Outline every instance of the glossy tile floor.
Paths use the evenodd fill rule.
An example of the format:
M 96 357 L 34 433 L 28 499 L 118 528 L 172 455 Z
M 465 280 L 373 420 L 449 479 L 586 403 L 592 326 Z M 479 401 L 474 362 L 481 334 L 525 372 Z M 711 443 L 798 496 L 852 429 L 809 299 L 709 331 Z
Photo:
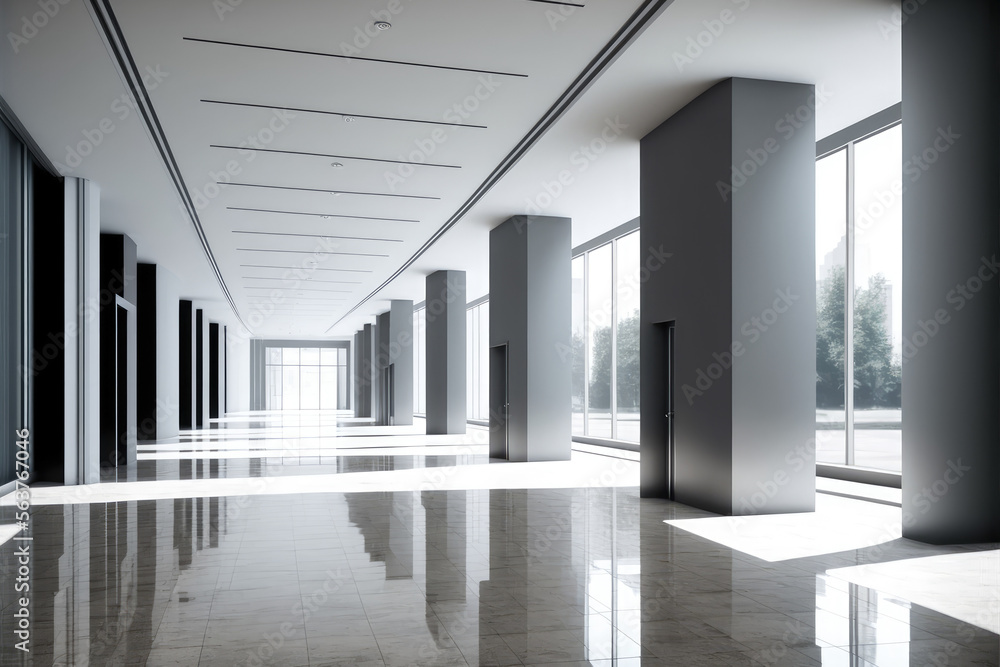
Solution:
M 254 415 L 225 419 L 207 431 L 140 448 L 138 463 L 116 482 L 85 489 L 38 488 L 32 515 L 31 654 L 14 650 L 16 542 L 0 544 L 0 656 L 4 665 L 725 665 L 998 665 L 1000 644 L 993 628 L 1000 611 L 997 546 L 933 547 L 897 538 L 898 508 L 820 495 L 817 514 L 781 518 L 751 517 L 736 523 L 676 503 L 638 498 L 636 461 L 575 452 L 572 463 L 527 464 L 489 463 L 484 432 L 441 438 L 420 435 L 421 429 L 337 426 L 335 417 Z M 13 520 L 8 496 L 0 510 L 0 525 Z

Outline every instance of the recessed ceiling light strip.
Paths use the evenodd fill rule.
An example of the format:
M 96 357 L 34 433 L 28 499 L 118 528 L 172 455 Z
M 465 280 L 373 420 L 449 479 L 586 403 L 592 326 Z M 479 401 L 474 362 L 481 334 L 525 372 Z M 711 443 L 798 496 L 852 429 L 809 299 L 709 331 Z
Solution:
M 240 264 L 240 267 L 247 268 L 279 269 L 289 272 L 302 272 L 304 273 L 314 271 L 347 272 L 352 273 L 373 273 L 373 270 L 333 268 L 319 267 L 268 265 Z
M 317 217 L 324 218 L 340 218 L 409 223 L 418 223 L 421 221 L 414 219 L 406 219 L 379 217 L 334 214 L 324 213 L 317 213 L 293 211 L 265 209 L 246 207 L 239 207 L 227 206 L 228 210 L 268 213 Z
M 365 119 L 407 123 L 426 124 L 475 129 L 489 129 L 484 125 L 479 125 L 420 119 L 404 118 L 332 111 L 275 105 L 248 103 L 206 99 L 199 100 L 204 103 L 276 110 L 337 116 L 343 118 Z
M 291 290 L 297 292 L 311 292 L 349 294 L 353 292 L 350 290 L 331 290 L 315 288 L 287 287 L 250 286 L 245 286 L 244 289 L 254 289 L 274 291 L 275 290 Z
M 450 229 L 455 225 L 485 196 L 573 105 L 583 94 L 666 8 L 672 4 L 674 0 L 645 0 L 611 39 L 591 61 L 539 120 L 498 165 L 476 190 L 462 205 L 419 249 L 379 286 L 326 329 L 327 333 L 384 289 L 411 266 Z
M 211 148 L 230 150 L 245 151 L 251 150 L 257 152 L 292 155 L 362 161 L 409 165 L 434 168 L 462 169 L 460 165 L 441 164 L 425 162 L 421 162 L 397 160 L 354 156 L 330 154 L 311 152 L 277 149 L 255 148 L 249 149 L 245 147 L 221 145 L 216 145 L 212 144 Z
M 568 2 L 557 0 L 528 0 L 526 1 L 544 4 L 558 5 L 574 7 L 579 8 L 584 8 L 585 5 L 577 3 Z
M 237 248 L 238 251 L 251 252 L 269 252 L 284 253 L 303 254 L 326 255 L 336 255 L 353 256 L 374 257 L 386 258 L 390 255 L 382 254 L 362 253 L 334 251 L 300 250 L 270 249 Z
M 471 73 L 522 78 L 528 78 L 526 74 L 452 66 L 356 56 L 315 51 L 243 43 L 192 37 L 184 37 L 183 40 L 203 43 L 235 47 L 303 55 L 327 57 L 331 58 L 387 64 Z
M 222 186 L 243 187 L 284 190 L 314 192 L 341 195 L 373 196 L 430 200 L 440 200 L 440 197 L 431 196 L 411 195 L 388 193 L 380 193 L 353 191 L 320 189 L 314 188 L 243 183 L 218 181 L 217 184 Z
M 342 236 L 326 234 L 316 234 L 276 232 L 239 230 L 232 230 L 232 233 L 241 234 L 282 236 L 310 238 L 322 238 L 352 240 L 383 242 L 400 243 L 404 241 L 398 239 L 392 239 L 368 237 L 348 236 Z
M 248 295 L 247 299 L 247 303 L 253 305 L 258 305 L 272 303 L 276 306 L 280 305 L 295 306 L 300 305 L 304 307 L 322 307 L 326 304 L 349 301 L 349 298 L 339 297 L 303 297 L 291 295 L 283 295 L 281 303 L 274 303 L 274 300 L 264 295 Z
M 246 280 L 284 281 L 289 282 L 295 281 L 300 282 L 304 279 L 296 278 L 271 277 L 265 276 L 241 276 L 241 279 Z M 312 279 L 311 277 L 306 279 L 310 284 L 315 283 L 342 284 L 359 285 L 364 283 L 356 281 L 346 281 L 330 280 Z

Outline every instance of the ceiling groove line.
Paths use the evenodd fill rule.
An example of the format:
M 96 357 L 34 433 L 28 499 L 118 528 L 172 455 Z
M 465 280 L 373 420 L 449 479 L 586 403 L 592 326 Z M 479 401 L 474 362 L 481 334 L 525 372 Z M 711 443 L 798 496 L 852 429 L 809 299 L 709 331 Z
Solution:
M 404 240 L 372 237 L 364 237 L 326 234 L 315 234 L 288 232 L 276 232 L 245 230 L 230 230 L 236 234 L 270 235 L 277 236 L 286 236 L 310 238 L 336 239 L 400 243 Z
M 382 254 L 358 253 L 335 251 L 305 250 L 271 249 L 236 248 L 237 251 L 252 252 L 263 252 L 286 253 L 301 254 L 332 255 L 355 256 L 389 258 L 389 255 Z
M 264 280 L 268 281 L 301 282 L 298 278 L 290 278 L 259 276 L 241 276 L 241 280 Z M 309 283 L 341 284 L 348 285 L 360 285 L 364 283 L 354 281 L 320 280 L 308 278 Z
M 130 95 L 144 127 L 161 159 L 196 233 L 225 298 L 240 324 L 249 332 L 250 328 L 243 319 L 225 280 L 211 247 L 194 203 L 161 123 L 153 105 L 120 25 L 109 0 L 87 0 L 86 6 L 117 70 Z
M 332 154 L 321 153 L 283 149 L 277 149 L 255 148 L 249 149 L 245 147 L 211 144 L 210 148 L 229 150 L 261 152 L 266 153 L 281 154 L 349 160 L 409 165 L 424 167 L 438 168 L 461 169 L 461 165 L 456 165 L 388 159 L 368 157 Z
M 341 218 L 391 222 L 412 223 L 418 223 L 421 221 L 414 219 L 390 218 L 383 217 L 363 216 L 348 215 L 344 214 L 318 213 L 257 208 L 228 206 L 227 210 L 268 213 L 289 215 L 310 216 L 325 218 Z
M 575 102 L 614 62 L 621 54 L 674 0 L 645 0 L 640 6 L 559 97 L 556 101 L 460 207 L 421 247 L 378 287 L 352 307 L 325 330 L 326 334 L 369 301 L 399 277 L 448 231 L 452 228 L 486 195 L 541 138 L 553 124 L 569 110 Z
M 277 269 L 288 271 L 306 271 L 306 267 L 296 266 L 254 265 L 256 264 L 241 264 L 240 268 L 254 268 Z M 331 268 L 327 267 L 314 267 L 309 269 L 315 271 L 347 272 L 352 273 L 373 273 L 373 270 L 357 269 Z
M 413 62 L 329 53 L 323 52 L 244 43 L 191 37 L 182 38 L 187 41 L 218 45 L 285 53 L 378 63 L 460 72 L 484 75 L 491 75 L 521 78 L 529 78 L 526 74 L 453 66 Z
M 421 119 L 414 119 L 343 112 L 338 112 L 326 110 L 302 108 L 279 105 L 275 105 L 204 99 L 200 99 L 204 103 L 236 106 L 305 113 L 308 113 L 346 117 L 409 123 L 428 124 L 475 129 L 488 129 L 488 126 L 482 125 L 459 123 Z
M 402 198 L 429 200 L 440 200 L 440 197 L 432 196 L 400 194 L 390 193 L 381 193 L 313 188 L 261 184 L 241 183 L 237 182 L 217 181 L 216 183 L 221 186 L 257 188 L 300 191 L 332 194 L 333 195 L 348 195 Z

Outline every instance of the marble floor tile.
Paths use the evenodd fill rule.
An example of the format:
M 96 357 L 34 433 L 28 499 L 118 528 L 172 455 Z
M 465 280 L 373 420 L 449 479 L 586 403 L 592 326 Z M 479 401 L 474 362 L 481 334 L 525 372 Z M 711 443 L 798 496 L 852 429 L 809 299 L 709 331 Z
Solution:
M 616 459 L 579 452 L 558 466 L 490 465 L 484 432 L 438 438 L 409 427 L 370 429 L 262 414 L 251 422 L 227 417 L 203 432 L 144 446 L 142 458 L 117 481 L 82 490 L 42 489 L 33 510 L 32 631 L 35 664 L 238 665 L 580 665 L 614 667 L 637 665 L 708 665 L 889 667 L 1000 665 L 1000 641 L 993 624 L 1000 609 L 996 569 L 998 545 L 935 547 L 898 539 L 872 545 L 869 520 L 861 533 L 822 536 L 816 526 L 836 507 L 857 518 L 872 508 L 861 500 L 821 500 L 817 516 L 738 522 L 664 500 L 640 498 L 635 485 L 593 486 L 586 482 Z M 0 542 L 0 665 L 26 665 L 7 641 L 16 627 L 16 599 L 7 584 L 17 569 L 14 541 Z M 794 536 L 769 539 L 782 526 L 799 530 Z M 841 520 L 824 530 L 850 532 Z M 447 483 L 429 484 L 433 472 Z

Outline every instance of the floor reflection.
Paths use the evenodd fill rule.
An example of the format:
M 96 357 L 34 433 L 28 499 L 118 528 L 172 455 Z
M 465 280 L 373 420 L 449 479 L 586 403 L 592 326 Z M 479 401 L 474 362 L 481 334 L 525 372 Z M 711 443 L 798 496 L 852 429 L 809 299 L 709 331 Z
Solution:
M 665 501 L 640 499 L 635 487 L 466 489 L 440 488 L 448 480 L 430 477 L 421 490 L 179 498 L 34 507 L 32 516 L 34 551 L 30 578 L 32 649 L 30 661 L 7 641 L 14 630 L 16 543 L 0 544 L 0 664 L 73 665 L 317 665 L 340 664 L 405 665 L 843 665 L 847 666 L 988 665 L 1000 662 L 998 635 L 907 600 L 896 593 L 844 579 L 839 569 L 863 564 L 888 567 L 944 551 L 904 540 L 772 562 L 711 540 L 667 522 L 709 518 L 710 514 Z M 455 466 L 478 465 L 472 455 L 440 454 L 336 458 L 327 471 L 456 470 Z M 173 462 L 179 479 L 217 479 L 231 473 L 226 461 L 182 459 Z M 921 575 L 933 580 L 952 559 L 919 561 Z M 269 475 L 267 459 L 245 459 L 245 476 Z

